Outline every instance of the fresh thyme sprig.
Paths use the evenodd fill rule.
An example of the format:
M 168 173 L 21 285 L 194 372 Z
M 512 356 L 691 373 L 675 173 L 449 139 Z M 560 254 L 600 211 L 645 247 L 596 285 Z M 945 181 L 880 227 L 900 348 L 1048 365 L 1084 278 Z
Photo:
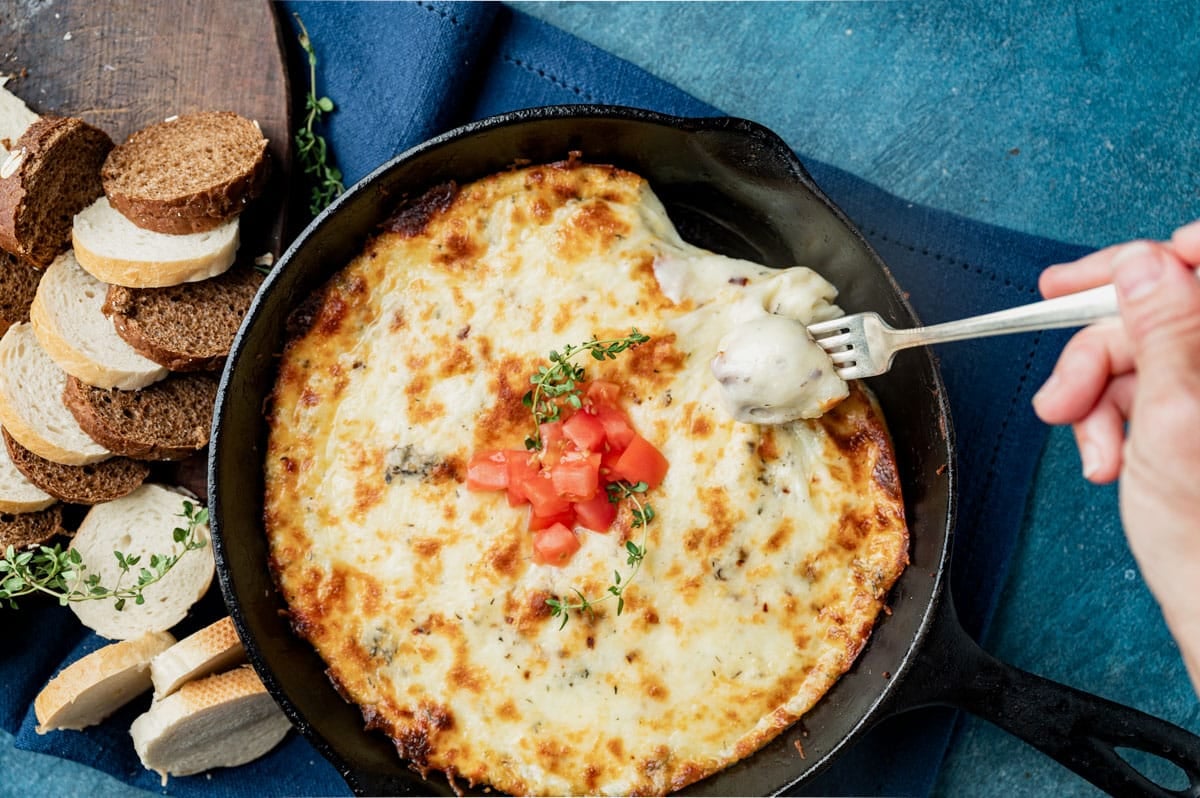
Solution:
M 637 576 L 647 552 L 646 543 L 647 527 L 654 519 L 655 513 L 650 504 L 639 498 L 647 492 L 649 486 L 644 482 L 632 484 L 627 481 L 608 483 L 606 488 L 610 502 L 617 504 L 628 499 L 631 504 L 631 527 L 643 529 L 640 544 L 628 539 L 625 543 L 626 563 L 632 570 L 624 578 L 619 571 L 614 570 L 612 583 L 606 588 L 605 595 L 598 598 L 589 598 L 577 588 L 572 588 L 575 599 L 565 599 L 554 597 L 546 599 L 552 617 L 561 618 L 559 629 L 565 628 L 572 612 L 592 612 L 596 604 L 616 598 L 617 602 L 616 614 L 620 616 L 624 609 L 624 591 Z
M 0 601 L 7 601 L 11 608 L 17 608 L 16 598 L 38 592 L 54 596 L 62 606 L 76 601 L 113 599 L 116 610 L 123 610 L 130 598 L 137 606 L 145 603 L 144 590 L 162 579 L 187 552 L 205 547 L 207 541 L 199 536 L 199 528 L 207 524 L 208 510 L 185 500 L 181 515 L 187 525 L 173 529 L 173 539 L 182 549 L 174 547 L 169 555 L 151 554 L 147 567 L 138 568 L 134 584 L 122 586 L 122 582 L 141 562 L 141 556 L 114 551 L 120 570 L 116 583 L 111 588 L 100 584 L 99 574 L 89 574 L 77 549 L 63 549 L 61 543 L 18 552 L 10 544 L 0 560 Z
M 579 385 L 586 377 L 583 367 L 572 363 L 572 358 L 586 351 L 597 361 L 614 360 L 618 354 L 649 341 L 649 337 L 633 328 L 627 337 L 602 340 L 593 339 L 578 345 L 566 345 L 561 352 L 553 350 L 547 355 L 551 365 L 542 365 L 530 379 L 533 388 L 522 396 L 523 405 L 532 411 L 535 425 L 533 434 L 525 439 L 526 450 L 540 450 L 542 446 L 539 424 L 556 421 L 561 413 L 560 400 L 577 409 L 582 407 Z
M 336 106 L 328 96 L 318 96 L 316 88 L 316 55 L 308 33 L 299 15 L 294 13 L 300 31 L 299 42 L 306 54 L 309 66 L 309 89 L 305 103 L 306 113 L 304 126 L 297 130 L 295 137 L 297 152 L 303 171 L 313 182 L 309 210 L 314 217 L 344 191 L 341 172 L 331 162 L 325 137 L 314 132 L 314 125 L 322 120 L 324 115 L 333 111 Z

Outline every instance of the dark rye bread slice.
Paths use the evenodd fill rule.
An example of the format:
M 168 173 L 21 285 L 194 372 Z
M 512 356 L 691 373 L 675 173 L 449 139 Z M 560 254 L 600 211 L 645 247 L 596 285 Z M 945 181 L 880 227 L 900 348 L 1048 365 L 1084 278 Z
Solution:
M 10 546 L 17 550 L 33 547 L 47 542 L 52 538 L 64 532 L 61 505 L 55 504 L 39 511 L 27 513 L 0 513 L 0 554 Z
M 261 194 L 267 178 L 267 142 L 257 124 L 231 111 L 213 111 L 183 115 L 136 131 L 124 143 L 114 148 L 102 167 L 103 189 L 113 207 L 139 227 L 162 233 L 179 234 L 209 231 L 239 214 L 247 202 Z
M 0 431 L 13 464 L 28 480 L 46 493 L 62 501 L 73 504 L 92 505 L 114 500 L 130 493 L 142 484 L 149 475 L 149 467 L 147 463 L 124 457 L 115 457 L 94 463 L 80 466 L 59 464 L 45 459 L 24 448 L 5 431 Z
M 69 376 L 63 397 L 64 403 L 87 434 L 115 454 L 146 460 L 179 460 L 208 444 L 218 381 L 216 375 L 205 373 L 171 374 L 160 382 L 135 391 L 95 388 Z
M 0 172 L 0 248 L 26 259 L 38 267 L 44 268 L 70 246 L 73 217 L 103 194 L 100 170 L 113 144 L 107 134 L 77 118 L 44 116 L 31 125 L 19 139 Z
M 242 320 L 263 280 L 263 275 L 250 266 L 238 266 L 214 278 L 169 287 L 137 289 L 110 285 L 102 310 L 112 321 L 118 334 L 141 355 L 173 371 L 210 371 L 222 368 Z
M 30 308 L 43 272 L 30 262 L 5 251 L 0 251 L 0 335 L 13 324 L 30 321 Z

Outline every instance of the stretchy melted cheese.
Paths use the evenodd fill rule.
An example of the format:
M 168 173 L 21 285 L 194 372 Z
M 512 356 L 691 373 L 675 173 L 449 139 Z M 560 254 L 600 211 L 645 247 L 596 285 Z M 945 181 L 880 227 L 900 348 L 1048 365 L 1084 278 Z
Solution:
M 416 769 L 512 793 L 646 794 L 673 791 L 749 755 L 806 712 L 850 666 L 869 635 L 886 593 L 907 562 L 907 536 L 894 462 L 882 417 L 860 386 L 821 418 L 765 427 L 733 420 L 710 368 L 725 336 L 740 323 L 774 314 L 801 322 L 833 314 L 829 284 L 808 270 L 780 272 L 704 252 L 682 242 L 645 181 L 623 170 L 566 163 L 511 171 L 462 187 L 436 190 L 396 216 L 297 318 L 296 333 L 283 355 L 270 413 L 265 520 L 274 572 L 296 630 L 316 647 L 340 690 Z M 561 625 L 545 601 L 552 596 L 603 596 L 616 571 L 628 575 L 624 540 L 642 541 L 626 507 L 608 534 L 578 529 L 583 546 L 562 569 L 534 563 L 525 509 L 512 509 L 502 493 L 471 492 L 464 485 L 466 461 L 478 450 L 520 447 L 532 424 L 521 398 L 550 349 L 628 333 L 634 326 L 652 340 L 609 361 L 581 360 L 590 377 L 619 382 L 635 428 L 662 451 L 671 463 L 664 483 L 647 497 L 658 515 L 646 529 L 646 557 L 618 615 L 612 600 Z

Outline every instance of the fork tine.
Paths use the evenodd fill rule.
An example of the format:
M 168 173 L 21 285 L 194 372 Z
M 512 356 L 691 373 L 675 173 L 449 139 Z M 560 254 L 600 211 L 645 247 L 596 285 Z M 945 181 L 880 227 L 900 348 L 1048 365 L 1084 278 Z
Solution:
M 834 319 L 807 325 L 808 332 L 815 338 L 826 336 L 833 333 L 843 332 L 849 332 L 850 327 L 845 321 L 845 317 Z
M 829 353 L 831 361 L 838 367 L 845 367 L 856 364 L 859 359 L 858 353 L 852 349 L 847 349 L 837 352 Z
M 815 342 L 828 352 L 831 352 L 841 347 L 847 347 L 851 346 L 854 338 L 854 334 L 850 332 L 845 332 L 824 337 L 814 337 Z

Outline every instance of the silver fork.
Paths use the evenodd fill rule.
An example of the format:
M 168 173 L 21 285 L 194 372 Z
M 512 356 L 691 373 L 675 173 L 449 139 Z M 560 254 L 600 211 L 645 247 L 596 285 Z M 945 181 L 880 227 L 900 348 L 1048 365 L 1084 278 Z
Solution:
M 837 369 L 838 376 L 845 380 L 865 378 L 882 374 L 890 368 L 896 352 L 909 347 L 997 335 L 1078 326 L 1118 315 L 1117 293 L 1111 284 L 1089 290 L 966 319 L 910 329 L 893 329 L 875 312 L 859 313 L 809 325 L 807 329 L 817 343 L 829 354 Z

